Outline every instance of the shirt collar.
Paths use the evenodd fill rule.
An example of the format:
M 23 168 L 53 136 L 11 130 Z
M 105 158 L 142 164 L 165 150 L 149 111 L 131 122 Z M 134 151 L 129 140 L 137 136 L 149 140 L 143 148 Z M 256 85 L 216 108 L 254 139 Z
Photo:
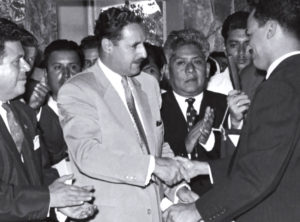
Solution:
M 187 104 L 186 99 L 190 98 L 194 98 L 195 100 L 194 104 L 193 105 L 198 115 L 199 113 L 200 107 L 203 97 L 203 92 L 196 96 L 186 97 L 180 95 L 173 91 L 175 98 L 185 118 L 186 118 L 186 111 L 188 106 L 188 102 Z
M 121 82 L 122 78 L 123 77 L 119 74 L 115 72 L 108 67 L 102 62 L 100 58 L 98 58 L 98 63 L 104 74 L 109 80 L 112 84 L 115 87 L 114 83 L 117 82 Z
M 267 71 L 266 78 L 267 79 L 269 78 L 271 74 L 280 63 L 289 57 L 293 56 L 294 55 L 300 54 L 300 51 L 292 51 L 294 52 L 290 52 L 283 55 L 275 60 L 269 67 Z
M 47 103 L 50 108 L 57 114 L 55 115 L 59 115 L 59 113 L 57 103 L 53 98 L 54 97 L 50 96 Z

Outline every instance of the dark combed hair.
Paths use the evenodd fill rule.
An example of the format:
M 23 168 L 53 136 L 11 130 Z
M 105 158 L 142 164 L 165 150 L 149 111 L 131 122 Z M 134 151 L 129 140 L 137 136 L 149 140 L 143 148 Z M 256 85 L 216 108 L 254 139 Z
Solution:
M 83 51 L 85 49 L 98 48 L 99 44 L 99 42 L 97 38 L 95 37 L 97 36 L 90 35 L 85 37 L 81 40 L 80 47 Z
M 202 51 L 203 55 L 207 57 L 209 53 L 209 50 L 210 46 L 206 38 L 203 33 L 197 30 L 193 29 L 182 29 L 184 30 L 173 31 L 169 34 L 166 41 L 164 45 L 164 50 L 167 61 L 170 61 L 170 58 L 174 55 L 174 51 L 179 47 L 183 45 L 192 44 L 196 46 Z
M 164 54 L 163 48 L 158 46 L 153 45 L 149 43 L 145 42 L 144 45 L 145 48 L 147 53 L 147 58 L 142 62 L 141 67 L 143 67 L 149 63 L 149 59 L 151 58 L 160 70 L 161 69 L 162 69 L 165 64 L 167 63 L 166 58 Z
M 21 42 L 23 46 L 28 47 L 33 47 L 38 48 L 38 41 L 33 34 L 26 30 L 27 29 L 21 28 L 20 27 L 22 34 Z
M 4 52 L 5 42 L 10 41 L 21 41 L 22 36 L 22 32 L 20 28 L 14 23 L 9 20 L 4 18 L 0 18 L 0 55 L 3 55 Z
M 264 25 L 268 20 L 273 20 L 277 21 L 280 25 L 288 31 L 295 34 L 298 39 L 300 39 L 300 0 L 248 0 L 249 5 L 252 6 L 255 11 L 254 17 L 257 19 L 260 25 Z
M 228 16 L 225 20 L 223 24 L 221 33 L 225 41 L 226 41 L 228 37 L 228 33 L 233 30 L 238 29 L 245 29 L 246 31 L 247 25 L 247 20 L 249 16 L 249 12 L 242 11 L 238 11 Z
M 81 64 L 82 67 L 83 65 L 83 55 L 82 51 L 77 43 L 73 41 L 65 39 L 59 39 L 52 42 L 46 47 L 44 51 L 44 55 L 43 66 L 45 67 L 52 52 L 57 51 L 61 51 L 66 50 L 71 51 L 75 51 L 79 56 Z
M 103 38 L 111 39 L 109 40 L 116 41 L 121 39 L 121 32 L 124 27 L 129 24 L 134 23 L 141 24 L 142 22 L 142 18 L 138 16 L 127 8 L 126 7 L 118 8 L 112 7 L 107 10 L 103 11 L 99 16 L 96 22 L 94 33 L 100 43 Z

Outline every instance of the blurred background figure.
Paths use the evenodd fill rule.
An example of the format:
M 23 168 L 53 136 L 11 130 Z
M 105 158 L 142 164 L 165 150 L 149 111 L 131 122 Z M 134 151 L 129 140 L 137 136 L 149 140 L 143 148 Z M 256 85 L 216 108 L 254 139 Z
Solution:
M 249 44 L 249 37 L 246 33 L 247 23 L 247 19 L 250 13 L 242 11 L 238 11 L 227 17 L 223 24 L 222 29 L 222 35 L 224 39 L 225 45 L 225 50 L 226 56 L 232 56 L 233 58 L 234 64 L 239 72 L 248 65 L 252 62 Z M 220 73 L 213 76 L 208 83 L 207 89 L 216 92 L 228 95 L 228 92 L 232 90 L 233 88 L 229 72 L 228 66 L 224 71 Z
M 83 69 L 85 69 L 91 66 L 96 62 L 99 57 L 98 41 L 95 36 L 89 35 L 81 40 L 80 47 L 82 51 L 84 56 L 84 60 Z
M 164 69 L 167 62 L 164 53 L 163 48 L 159 46 L 156 46 L 146 42 L 144 45 L 145 48 L 147 53 L 147 57 L 141 64 L 141 70 L 151 75 L 156 78 L 160 85 L 161 91 L 164 92 L 171 87 L 169 85 L 164 75 Z
M 227 57 L 226 56 L 225 52 L 221 51 L 215 51 L 211 53 L 210 52 L 209 58 L 213 59 L 216 63 L 217 68 L 216 69 L 216 74 L 224 72 L 228 65 Z

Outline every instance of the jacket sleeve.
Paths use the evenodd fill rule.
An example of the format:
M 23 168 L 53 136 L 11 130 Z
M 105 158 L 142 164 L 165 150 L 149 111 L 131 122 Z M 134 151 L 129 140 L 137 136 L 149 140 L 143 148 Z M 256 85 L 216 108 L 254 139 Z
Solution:
M 286 170 L 295 148 L 296 144 L 299 140 L 298 136 L 300 132 L 299 105 L 299 99 L 297 95 L 289 85 L 284 82 L 272 81 L 272 83 L 268 83 L 257 92 L 255 100 L 250 109 L 248 117 L 242 133 L 240 143 L 237 151 L 234 155 L 229 167 L 225 173 L 222 179 L 213 186 L 215 187 L 196 202 L 196 206 L 204 220 L 213 222 L 230 221 L 257 204 L 276 189 Z

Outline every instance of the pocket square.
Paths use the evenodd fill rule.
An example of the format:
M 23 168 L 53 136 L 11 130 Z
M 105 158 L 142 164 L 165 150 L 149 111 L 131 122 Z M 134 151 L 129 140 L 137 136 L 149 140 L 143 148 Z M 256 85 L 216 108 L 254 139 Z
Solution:
M 40 148 L 40 144 L 39 135 L 36 135 L 33 141 L 34 147 L 34 151 Z
M 156 121 L 156 125 L 157 127 L 161 125 L 162 125 L 162 121 Z

